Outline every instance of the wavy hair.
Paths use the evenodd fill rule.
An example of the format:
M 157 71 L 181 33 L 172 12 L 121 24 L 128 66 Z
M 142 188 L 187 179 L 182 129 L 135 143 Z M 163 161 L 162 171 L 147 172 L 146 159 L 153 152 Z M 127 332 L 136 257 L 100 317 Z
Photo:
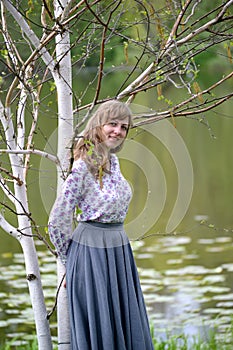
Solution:
M 104 142 L 105 138 L 103 131 L 103 126 L 113 120 L 122 120 L 128 118 L 128 127 L 126 135 L 127 136 L 129 128 L 132 127 L 132 114 L 129 108 L 125 103 L 116 100 L 112 100 L 101 104 L 96 111 L 89 120 L 82 134 L 82 137 L 75 142 L 73 146 L 73 150 L 74 160 L 81 158 L 85 161 L 91 173 L 98 179 L 103 172 L 109 172 L 108 166 L 109 162 L 109 151 L 107 147 Z M 115 149 L 111 149 L 110 153 L 115 153 L 120 151 L 123 146 L 124 139 L 121 144 L 117 147 Z

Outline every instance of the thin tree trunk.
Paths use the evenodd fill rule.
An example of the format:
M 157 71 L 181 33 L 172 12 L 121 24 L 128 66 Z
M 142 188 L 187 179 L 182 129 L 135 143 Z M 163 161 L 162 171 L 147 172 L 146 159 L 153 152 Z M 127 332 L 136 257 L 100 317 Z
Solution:
M 70 43 L 70 39 L 68 31 L 64 31 L 63 33 L 56 36 L 56 58 L 59 68 L 55 75 L 55 81 L 57 89 L 58 99 L 58 146 L 57 153 L 60 163 L 62 172 L 66 172 L 69 167 L 69 160 L 67 156 L 69 144 L 73 133 L 73 115 L 72 92 L 71 65 Z M 58 299 L 57 315 L 58 323 L 58 346 L 59 350 L 70 350 L 70 333 L 69 320 L 66 290 L 62 284 L 59 292 Z M 67 0 L 60 1 L 56 1 L 54 7 L 56 19 L 62 14 L 68 2 Z M 65 272 L 65 268 L 58 258 L 57 266 L 58 286 L 59 286 Z M 57 179 L 57 192 L 59 192 L 62 181 L 61 174 L 58 170 Z
M 31 229 L 31 224 L 29 215 L 29 211 L 27 199 L 26 181 L 24 178 L 24 172 L 21 155 L 17 154 L 9 154 L 12 174 L 15 179 L 14 184 L 14 200 L 15 210 L 17 214 L 18 226 L 17 235 L 14 235 L 20 243 L 23 251 L 26 271 L 26 277 L 28 282 L 29 292 L 34 313 L 37 337 L 38 341 L 38 350 L 52 350 L 52 344 L 49 325 L 47 318 L 47 313 L 45 305 L 38 260 Z M 7 146 L 9 150 L 17 150 L 17 146 L 15 140 L 15 132 L 12 120 L 10 107 L 3 109 L 3 105 L 1 108 L 3 115 L 1 115 L 1 119 L 5 134 Z

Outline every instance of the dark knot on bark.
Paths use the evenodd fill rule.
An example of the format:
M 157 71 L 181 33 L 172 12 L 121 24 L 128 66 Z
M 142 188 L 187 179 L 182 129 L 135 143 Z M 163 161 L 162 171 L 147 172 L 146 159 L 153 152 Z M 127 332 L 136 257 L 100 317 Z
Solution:
M 28 281 L 32 281 L 36 279 L 36 276 L 33 274 L 27 274 L 26 278 Z

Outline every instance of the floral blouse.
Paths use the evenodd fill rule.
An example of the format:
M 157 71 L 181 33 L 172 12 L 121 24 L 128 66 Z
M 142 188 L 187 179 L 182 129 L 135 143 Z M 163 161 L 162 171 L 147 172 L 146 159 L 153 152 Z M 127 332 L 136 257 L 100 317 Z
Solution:
M 118 159 L 116 155 L 112 153 L 111 158 L 111 170 L 110 174 L 105 173 L 102 179 L 103 185 L 101 189 L 99 180 L 96 180 L 89 171 L 85 162 L 80 159 L 74 162 L 71 174 L 67 178 L 62 187 L 61 193 L 57 198 L 51 212 L 49 220 L 49 234 L 52 241 L 63 264 L 66 264 L 66 255 L 72 234 L 72 225 L 75 209 L 78 208 L 76 216 L 77 221 L 86 221 L 91 220 L 98 221 L 103 223 L 120 222 L 124 221 L 132 194 L 130 186 L 121 173 Z

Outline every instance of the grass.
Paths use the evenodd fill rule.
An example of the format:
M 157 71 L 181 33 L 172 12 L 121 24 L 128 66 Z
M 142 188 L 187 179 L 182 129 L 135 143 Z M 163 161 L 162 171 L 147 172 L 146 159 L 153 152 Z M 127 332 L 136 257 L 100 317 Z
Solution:
M 153 335 L 154 333 L 154 329 L 151 325 L 151 332 L 154 346 L 154 350 L 233 350 L 233 320 L 229 328 L 224 335 L 223 339 L 219 339 L 217 332 L 209 332 L 208 336 L 206 340 L 204 340 L 198 336 L 192 337 L 192 338 L 182 333 L 179 335 L 169 335 L 168 333 L 166 339 L 155 338 Z M 0 350 L 38 350 L 37 342 L 36 338 L 26 344 L 20 345 L 20 340 L 18 340 L 16 345 L 16 339 L 6 343 L 7 344 L 0 345 Z M 54 350 L 58 348 L 55 346 Z
M 35 339 L 34 339 L 30 341 L 26 344 L 20 345 L 21 341 L 17 339 L 14 339 L 8 342 L 3 345 L 0 345 L 0 350 L 34 350 L 38 350 L 37 341 L 36 337 Z
M 154 347 L 155 350 L 233 350 L 233 319 L 232 322 L 228 329 L 222 338 L 218 338 L 218 333 L 214 331 L 209 332 L 206 340 L 197 336 L 190 337 L 182 333 L 179 335 L 170 335 L 168 334 L 165 340 L 156 338 L 153 336 L 154 332 L 153 326 L 151 327 L 151 331 Z

